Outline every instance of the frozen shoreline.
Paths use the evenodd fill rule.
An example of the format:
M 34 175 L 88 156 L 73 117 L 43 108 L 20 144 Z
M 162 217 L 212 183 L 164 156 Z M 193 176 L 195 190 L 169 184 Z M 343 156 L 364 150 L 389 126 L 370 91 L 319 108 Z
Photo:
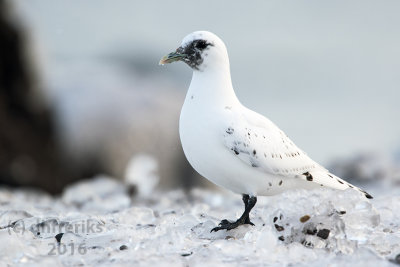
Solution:
M 21 265 L 27 263 L 34 266 L 53 265 L 123 265 L 192 266 L 209 264 L 227 266 L 245 265 L 250 266 L 291 264 L 313 266 L 332 264 L 336 265 L 389 266 L 400 252 L 400 215 L 395 211 L 400 210 L 400 195 L 399 190 L 373 192 L 375 197 L 372 202 L 350 190 L 344 192 L 326 189 L 311 191 L 293 191 L 272 197 L 261 197 L 250 217 L 256 226 L 243 226 L 235 230 L 210 233 L 211 229 L 222 219 L 234 219 L 242 213 L 241 197 L 224 192 L 196 189 L 187 194 L 182 191 L 156 192 L 149 198 L 138 197 L 130 199 L 125 186 L 117 181 L 101 177 L 70 186 L 60 198 L 19 190 L 0 189 L 0 233 L 3 241 L 0 246 L 0 261 L 5 264 Z

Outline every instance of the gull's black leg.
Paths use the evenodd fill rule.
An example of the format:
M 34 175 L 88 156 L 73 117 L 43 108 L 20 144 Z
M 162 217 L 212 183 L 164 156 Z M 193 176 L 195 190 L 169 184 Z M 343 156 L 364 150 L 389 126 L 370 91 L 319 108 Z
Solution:
M 245 206 L 245 209 L 242 215 L 239 219 L 234 222 L 230 222 L 226 219 L 221 221 L 218 227 L 213 228 L 210 232 L 222 230 L 224 229 L 229 230 L 236 228 L 240 225 L 246 224 L 255 225 L 250 221 L 249 216 L 249 214 L 251 210 L 255 205 L 257 201 L 257 197 L 244 194 L 242 198 Z
M 245 194 L 244 193 L 242 199 L 243 201 L 245 206 L 245 210 L 248 205 L 249 197 L 250 199 L 249 195 Z M 243 223 L 248 224 L 255 226 L 254 225 L 251 221 L 250 222 L 249 215 L 248 213 L 246 219 L 245 217 L 245 222 Z

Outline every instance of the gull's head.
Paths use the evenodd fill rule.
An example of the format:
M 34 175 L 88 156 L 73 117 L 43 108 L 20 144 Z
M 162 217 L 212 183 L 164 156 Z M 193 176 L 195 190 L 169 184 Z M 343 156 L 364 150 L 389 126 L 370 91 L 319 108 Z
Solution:
M 165 56 L 160 60 L 159 64 L 163 65 L 177 61 L 182 61 L 189 65 L 194 71 L 203 71 L 209 68 L 218 67 L 225 65 L 229 66 L 229 62 L 227 52 L 225 45 L 221 39 L 213 33 L 206 31 L 196 31 L 186 36 L 182 41 L 181 45 L 173 52 Z

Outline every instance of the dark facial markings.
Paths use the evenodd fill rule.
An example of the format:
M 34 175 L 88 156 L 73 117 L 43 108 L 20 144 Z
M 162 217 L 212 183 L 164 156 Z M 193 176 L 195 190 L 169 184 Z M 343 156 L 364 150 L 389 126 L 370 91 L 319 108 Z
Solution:
M 196 40 L 192 43 L 194 43 L 195 47 L 201 50 L 205 49 L 209 44 L 204 40 Z
M 209 46 L 213 46 L 213 44 L 201 39 L 198 39 L 193 41 L 184 47 L 179 47 L 177 50 L 178 53 L 186 54 L 187 55 L 183 60 L 184 62 L 194 69 L 199 70 L 199 66 L 203 63 L 204 60 L 202 56 L 202 52 L 206 50 Z

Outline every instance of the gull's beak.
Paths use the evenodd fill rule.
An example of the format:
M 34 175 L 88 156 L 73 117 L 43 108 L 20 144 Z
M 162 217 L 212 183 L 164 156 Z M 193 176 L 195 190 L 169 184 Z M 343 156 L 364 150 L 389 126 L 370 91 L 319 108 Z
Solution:
M 160 65 L 162 65 L 182 60 L 183 58 L 187 56 L 186 54 L 182 54 L 178 52 L 172 52 L 162 58 L 159 62 Z

